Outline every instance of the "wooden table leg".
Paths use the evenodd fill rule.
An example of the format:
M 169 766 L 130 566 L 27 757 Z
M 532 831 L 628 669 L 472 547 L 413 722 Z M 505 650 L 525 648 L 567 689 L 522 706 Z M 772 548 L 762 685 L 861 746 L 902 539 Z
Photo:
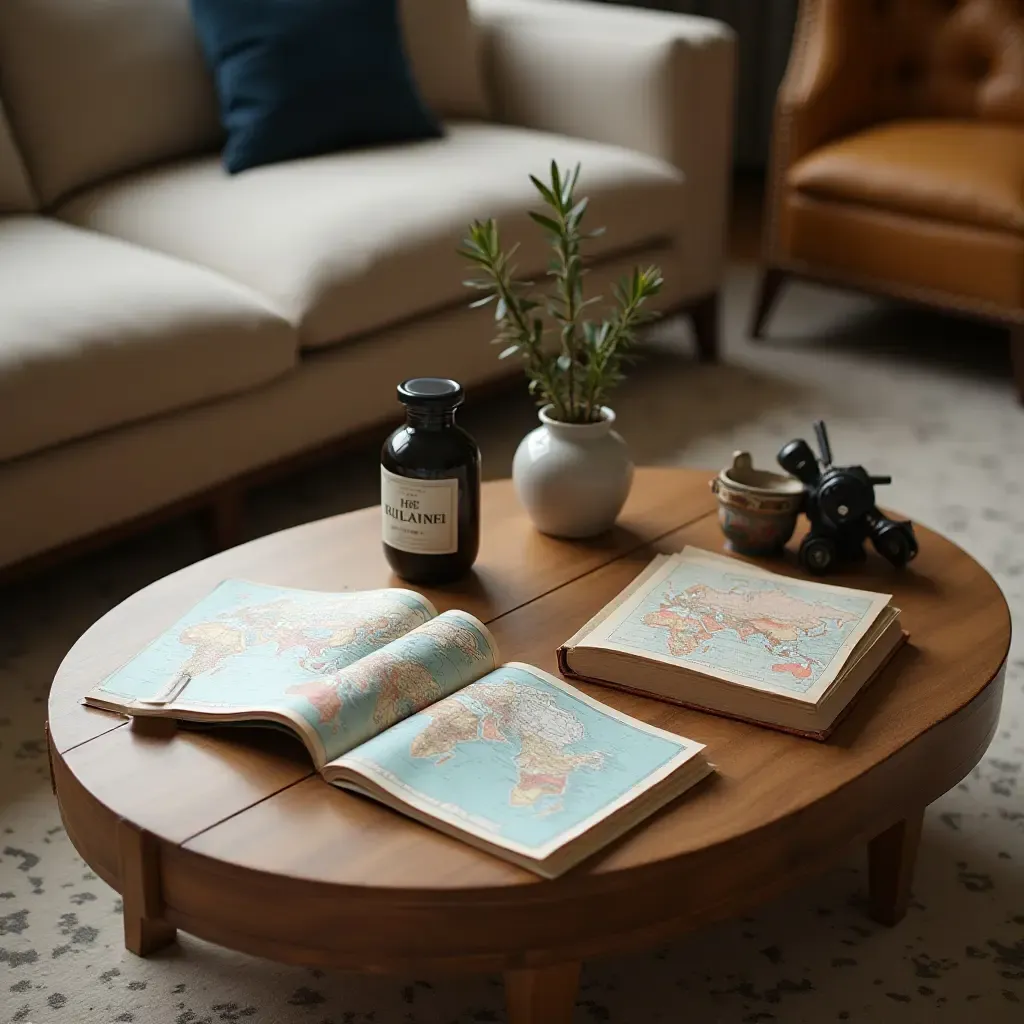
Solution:
M 509 1024 L 571 1024 L 573 1017 L 581 965 L 577 962 L 543 968 L 506 971 L 505 984 Z
M 176 937 L 176 929 L 161 919 L 162 901 L 160 889 L 159 847 L 156 838 L 124 820 L 119 823 L 118 838 L 125 944 L 129 951 L 141 957 L 145 957 L 174 942 Z
M 869 842 L 869 894 L 870 914 L 877 922 L 890 926 L 897 924 L 905 915 L 910 897 L 912 880 L 923 820 L 923 810 L 900 821 Z
M 172 944 L 176 939 L 176 929 L 165 922 L 131 916 L 125 911 L 124 921 L 125 949 L 140 957 L 147 957 Z

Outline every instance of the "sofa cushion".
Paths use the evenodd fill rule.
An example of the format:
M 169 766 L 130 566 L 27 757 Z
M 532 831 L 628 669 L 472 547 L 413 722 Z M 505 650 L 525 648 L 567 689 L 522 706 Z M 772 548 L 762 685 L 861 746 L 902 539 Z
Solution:
M 296 362 L 295 332 L 250 292 L 201 268 L 41 217 L 0 218 L 0 438 L 0 460 L 9 459 L 97 431 L 246 390 L 287 372 Z
M 981 228 L 1024 233 L 1024 126 L 978 122 L 933 120 L 929 121 L 897 121 L 857 133 L 816 150 L 793 166 L 788 173 L 788 184 L 809 197 L 857 204 L 881 210 Z
M 215 95 L 194 32 L 186 0 L 1 0 L 0 5 L 0 60 L 5 100 L 36 187 L 45 204 L 75 188 L 113 174 L 167 158 L 217 149 L 221 136 Z
M 294 371 L 259 389 L 125 427 L 12 462 L 0 463 L 0 567 L 207 491 L 229 479 L 252 472 L 377 425 L 380 438 L 387 432 L 378 426 L 400 414 L 394 393 L 400 370 L 410 376 L 434 374 L 454 376 L 470 388 L 518 370 L 507 361 L 498 361 L 496 348 L 486 344 L 489 310 L 458 308 L 301 360 Z M 592 287 L 604 292 L 636 262 L 661 264 L 666 273 L 666 288 L 654 299 L 653 308 L 670 309 L 687 297 L 677 251 L 644 250 L 594 270 Z M 372 460 L 364 460 L 355 475 L 379 486 L 371 471 Z M 116 480 L 117 486 L 96 486 L 98 480 Z M 74 494 L 74 504 L 59 500 L 64 494 Z M 500 525 L 489 521 L 487 528 L 500 533 Z
M 191 0 L 197 33 L 216 82 L 223 126 L 228 133 L 222 159 L 229 172 L 236 173 L 260 166 L 359 147 L 441 136 L 441 127 L 420 96 L 406 55 L 396 0 Z
M 8 110 L 39 196 L 48 204 L 84 185 L 161 160 L 217 150 L 222 137 L 213 82 L 202 57 L 189 11 L 189 0 L 0 0 L 0 77 Z M 409 22 L 406 34 L 410 60 L 426 102 L 441 117 L 483 117 L 486 113 L 477 41 L 464 0 L 402 0 Z
M 34 208 L 35 202 L 21 155 L 18 151 L 1 103 L 0 105 L 0 213 L 28 212 Z
M 504 244 L 523 243 L 516 261 L 524 274 L 543 274 L 550 257 L 543 233 L 528 219 L 527 211 L 542 205 L 527 175 L 545 176 L 552 158 L 564 166 L 582 162 L 580 194 L 592 197 L 587 223 L 609 229 L 589 248 L 592 255 L 613 254 L 680 235 L 683 209 L 681 172 L 660 160 L 616 147 L 516 128 L 468 123 L 453 125 L 444 139 L 372 150 L 357 151 L 260 168 L 235 177 L 226 176 L 215 159 L 185 162 L 104 184 L 73 199 L 58 212 L 68 220 L 206 266 L 263 294 L 298 327 L 305 348 L 332 344 L 427 311 L 467 301 L 465 262 L 456 252 L 471 219 L 499 217 Z

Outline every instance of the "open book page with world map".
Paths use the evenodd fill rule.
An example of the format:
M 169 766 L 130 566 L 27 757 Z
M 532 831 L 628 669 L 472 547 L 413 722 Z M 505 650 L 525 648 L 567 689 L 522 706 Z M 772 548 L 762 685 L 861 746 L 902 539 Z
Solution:
M 527 665 L 500 666 L 497 644 L 485 625 L 465 611 L 437 612 L 422 596 L 400 589 L 331 594 L 232 580 L 224 582 L 171 627 L 86 696 L 86 704 L 133 716 L 154 716 L 211 726 L 242 723 L 286 728 L 301 738 L 325 780 L 367 794 L 403 813 L 543 874 L 556 875 L 633 825 L 711 771 L 695 743 L 629 719 Z
M 329 594 L 230 580 L 223 583 L 155 641 L 85 697 L 88 704 L 131 714 L 146 714 L 202 721 L 269 721 L 290 726 L 306 744 L 318 767 L 407 715 L 447 695 L 497 665 L 497 650 L 486 628 L 467 613 L 449 612 L 437 617 L 434 607 L 417 593 L 399 589 Z
M 686 547 L 682 553 L 657 559 L 633 586 L 624 600 L 583 636 L 577 635 L 575 645 L 638 654 L 646 659 L 693 670 L 714 678 L 814 703 L 847 666 L 858 645 L 890 604 L 891 596 L 784 577 L 733 559 Z
M 445 824 L 481 845 L 492 845 L 541 863 L 648 794 L 658 797 L 657 789 L 690 763 L 689 785 L 712 770 L 699 756 L 702 745 L 620 714 L 542 671 L 524 664 L 509 663 L 405 720 L 325 768 L 323 776 L 363 790 L 366 783 L 397 798 L 405 812 L 436 825 Z M 591 852 L 584 845 L 574 860 Z

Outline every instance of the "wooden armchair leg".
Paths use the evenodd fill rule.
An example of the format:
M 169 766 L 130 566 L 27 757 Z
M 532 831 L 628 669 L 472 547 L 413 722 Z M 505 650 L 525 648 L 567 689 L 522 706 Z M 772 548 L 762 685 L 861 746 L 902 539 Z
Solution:
M 1024 405 L 1024 325 L 1012 325 L 1009 332 L 1009 339 L 1011 364 L 1019 401 Z
M 750 336 L 755 339 L 762 338 L 766 322 L 785 283 L 788 276 L 785 271 L 775 268 L 766 268 L 762 277 L 750 329 Z
M 701 363 L 717 363 L 719 352 L 719 322 L 720 310 L 719 293 L 715 292 L 699 300 L 687 309 L 694 333 L 698 358 Z

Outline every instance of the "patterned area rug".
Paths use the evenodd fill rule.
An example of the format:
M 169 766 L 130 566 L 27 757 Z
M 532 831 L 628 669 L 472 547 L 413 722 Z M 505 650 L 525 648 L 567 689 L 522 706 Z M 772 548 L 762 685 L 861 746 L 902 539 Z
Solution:
M 617 403 L 621 427 L 639 462 L 719 467 L 738 447 L 753 450 L 758 465 L 770 465 L 782 442 L 808 434 L 814 417 L 828 419 L 837 458 L 896 476 L 883 501 L 952 536 L 996 575 L 1019 619 L 1024 612 L 1024 412 L 1013 399 L 1003 338 L 994 331 L 800 286 L 783 300 L 768 344 L 752 345 L 744 336 L 754 274 L 739 266 L 728 286 L 725 362 L 718 367 L 696 367 L 678 325 L 668 325 Z M 88 870 L 65 837 L 48 785 L 42 729 L 47 687 L 63 654 L 90 623 L 140 586 L 203 555 L 200 530 L 185 521 L 64 568 L 0 599 L 0 1024 L 218 1024 L 464 1024 L 505 1021 L 500 978 L 370 978 L 276 966 L 183 937 L 177 946 L 145 962 L 123 951 L 118 897 Z M 863 914 L 864 864 L 861 850 L 812 884 L 746 917 L 655 950 L 593 963 L 586 967 L 575 1020 L 633 1024 L 850 1021 L 889 1024 L 976 1021 L 1001 1024 L 1024 1021 L 1024 645 L 1012 651 L 1001 728 L 980 767 L 927 812 L 911 912 L 895 930 L 876 926 Z M 258 494 L 250 523 L 260 533 L 374 502 L 378 480 L 374 450 Z M 463 418 L 482 443 L 488 477 L 507 475 L 515 445 L 534 420 L 527 400 L 514 397 Z

